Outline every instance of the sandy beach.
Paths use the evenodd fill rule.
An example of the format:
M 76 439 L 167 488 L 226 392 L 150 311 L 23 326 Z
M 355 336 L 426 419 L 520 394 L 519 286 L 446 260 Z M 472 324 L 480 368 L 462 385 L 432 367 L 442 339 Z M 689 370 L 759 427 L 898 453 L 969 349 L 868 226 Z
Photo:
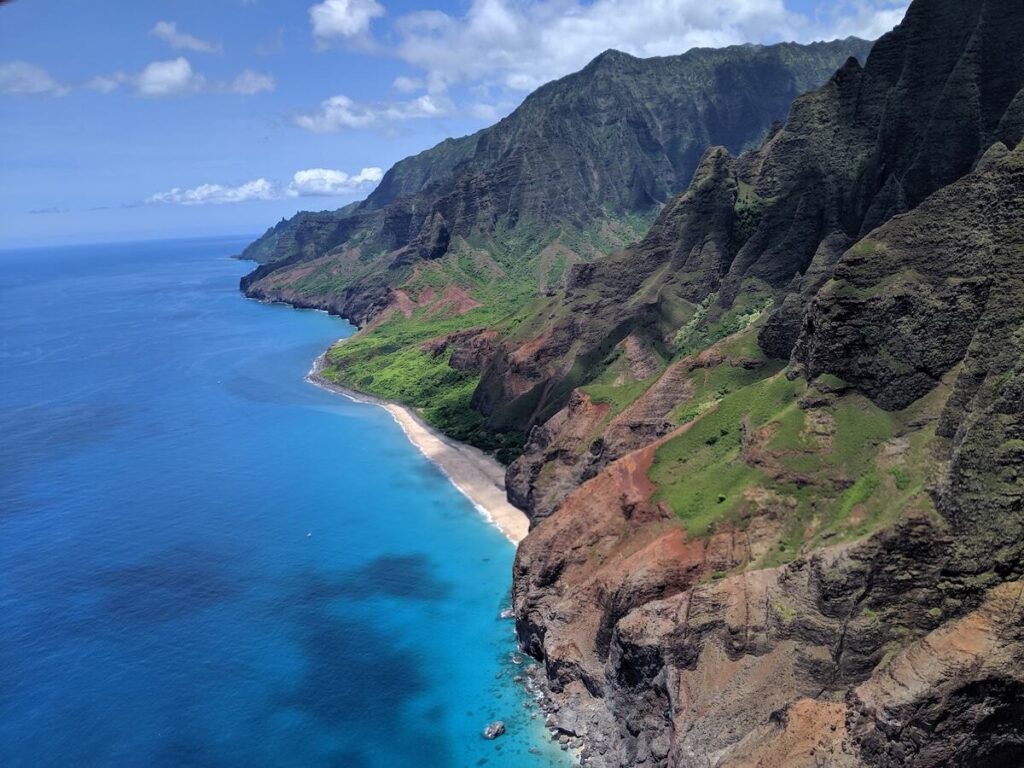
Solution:
M 323 354 L 316 359 L 307 377 L 310 382 L 355 401 L 377 405 L 386 409 L 401 427 L 410 441 L 447 476 L 451 483 L 474 504 L 478 511 L 513 543 L 517 544 L 528 534 L 529 522 L 526 514 L 507 501 L 504 479 L 505 469 L 499 462 L 474 447 L 451 440 L 427 425 L 414 410 L 406 406 L 353 391 L 326 380 L 320 373 L 325 359 Z

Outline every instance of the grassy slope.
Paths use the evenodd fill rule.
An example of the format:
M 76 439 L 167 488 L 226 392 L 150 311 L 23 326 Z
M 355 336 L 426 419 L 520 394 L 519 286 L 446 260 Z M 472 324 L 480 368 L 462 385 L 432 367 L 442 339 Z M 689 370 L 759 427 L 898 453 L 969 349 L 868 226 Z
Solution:
M 944 385 L 903 411 L 889 412 L 879 408 L 834 377 L 822 376 L 809 386 L 802 378 L 787 379 L 784 361 L 766 359 L 755 341 L 763 317 L 757 297 L 728 316 L 699 325 L 701 343 L 685 332 L 677 336 L 674 353 L 664 365 L 717 342 L 722 362 L 708 367 L 696 367 L 688 374 L 692 395 L 669 413 L 670 422 L 691 427 L 659 447 L 649 475 L 656 488 L 655 498 L 668 504 L 683 519 L 691 536 L 707 536 L 723 521 L 743 529 L 755 515 L 776 519 L 781 531 L 776 546 L 752 565 L 771 568 L 816 547 L 859 538 L 883 527 L 909 508 L 931 510 L 931 501 L 925 490 L 936 465 L 935 419 L 950 390 Z M 593 400 L 611 405 L 606 423 L 647 391 L 661 374 L 639 381 L 626 376 L 620 355 L 610 355 L 602 372 L 583 389 Z M 690 306 L 691 316 L 699 316 L 702 308 Z M 721 340 L 723 333 L 738 326 L 742 328 Z
M 558 284 L 575 253 L 590 258 L 641 235 L 650 222 L 642 216 L 622 217 L 610 231 L 607 225 L 578 233 L 552 232 L 542 236 L 527 232 L 479 243 L 462 242 L 443 258 L 415 268 L 401 286 L 415 301 L 431 289 L 439 295 L 450 284 L 465 290 L 481 306 L 459 315 L 439 304 L 426 302 L 408 317 L 397 311 L 329 350 L 325 375 L 341 385 L 417 408 L 429 423 L 454 438 L 494 453 L 498 459 L 508 463 L 520 452 L 524 435 L 515 432 L 503 433 L 483 428 L 483 417 L 470 407 L 470 400 L 480 377 L 448 367 L 450 353 L 434 356 L 423 348 L 424 343 L 459 331 L 476 328 L 496 329 L 503 335 L 515 333 L 521 323 L 534 316 L 533 306 L 541 302 L 537 286 Z M 321 291 L 331 275 L 312 273 L 307 280 Z
M 500 460 L 509 461 L 520 451 L 522 439 L 520 435 L 497 433 L 483 428 L 483 416 L 470 407 L 470 400 L 479 380 L 477 375 L 449 367 L 450 351 L 436 356 L 422 348 L 425 342 L 466 328 L 489 327 L 507 320 L 514 303 L 495 303 L 486 304 L 463 315 L 428 316 L 429 309 L 416 310 L 410 318 L 396 312 L 369 332 L 362 332 L 333 346 L 328 352 L 324 375 L 337 383 L 383 398 L 400 402 L 418 409 L 426 421 L 452 437 L 494 453 Z
M 694 371 L 695 396 L 672 414 L 674 422 L 692 426 L 657 449 L 650 476 L 657 489 L 655 498 L 667 503 L 685 522 L 691 535 L 706 536 L 722 521 L 743 528 L 755 514 L 768 513 L 779 521 L 783 532 L 776 547 L 756 565 L 767 568 L 792 559 L 809 548 L 862 537 L 894 519 L 908 507 L 931 509 L 925 489 L 934 466 L 934 420 L 948 391 L 943 386 L 903 411 L 887 413 L 829 376 L 809 385 L 802 379 L 789 380 L 778 362 L 767 361 L 756 371 L 728 365 Z M 753 351 L 753 328 L 728 342 Z

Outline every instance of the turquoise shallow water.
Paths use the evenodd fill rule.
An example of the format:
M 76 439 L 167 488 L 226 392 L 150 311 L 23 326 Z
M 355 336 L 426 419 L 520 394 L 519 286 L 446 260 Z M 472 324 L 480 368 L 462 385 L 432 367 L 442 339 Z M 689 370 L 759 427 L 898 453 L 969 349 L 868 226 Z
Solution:
M 411 444 L 384 410 L 347 401 L 302 381 L 315 355 L 350 329 L 336 318 L 243 300 L 236 281 L 251 266 L 225 258 L 245 242 L 219 239 L 85 247 L 0 253 L 0 740 L 0 765 L 9 766 L 88 765 L 438 767 L 532 768 L 567 764 L 530 715 L 529 698 L 515 683 L 513 627 L 499 613 L 507 604 L 513 549 Z M 510 733 L 492 743 L 479 737 L 486 722 L 501 718 Z

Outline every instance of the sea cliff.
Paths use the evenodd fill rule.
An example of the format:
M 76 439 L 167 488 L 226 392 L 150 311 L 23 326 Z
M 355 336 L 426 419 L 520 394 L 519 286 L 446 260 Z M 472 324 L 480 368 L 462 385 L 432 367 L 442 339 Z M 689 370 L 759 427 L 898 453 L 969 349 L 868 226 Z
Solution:
M 867 57 L 844 59 L 754 143 L 711 142 L 692 160 L 690 185 L 650 208 L 652 224 L 635 242 L 602 257 L 563 260 L 560 277 L 502 303 L 488 291 L 509 289 L 504 278 L 416 283 L 430 268 L 460 254 L 443 215 L 428 225 L 431 254 L 394 249 L 389 256 L 414 282 L 388 285 L 357 310 L 367 329 L 327 355 L 337 380 L 418 404 L 431 422 L 505 458 L 507 497 L 530 516 L 531 528 L 518 550 L 512 579 L 519 644 L 542 664 L 554 732 L 582 742 L 584 766 L 1007 766 L 1024 764 L 1024 625 L 1019 577 L 1024 571 L 1024 96 L 1024 9 L 1017 0 L 914 0 L 902 23 L 876 43 Z M 312 247 L 300 260 L 257 271 L 245 288 L 285 277 L 301 261 L 312 269 L 348 259 L 347 245 L 324 253 Z M 491 242 L 467 240 L 479 265 L 496 253 Z M 474 221 L 487 196 L 470 196 Z M 335 311 L 351 312 L 347 286 Z

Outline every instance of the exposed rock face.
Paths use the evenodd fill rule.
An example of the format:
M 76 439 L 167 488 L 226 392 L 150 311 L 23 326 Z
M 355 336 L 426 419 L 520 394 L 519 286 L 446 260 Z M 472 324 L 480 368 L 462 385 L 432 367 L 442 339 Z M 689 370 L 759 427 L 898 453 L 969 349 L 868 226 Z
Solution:
M 604 244 L 621 246 L 632 239 L 632 230 L 621 222 L 630 216 L 648 217 L 687 184 L 705 146 L 719 143 L 736 152 L 757 144 L 798 94 L 821 83 L 846 56 L 865 57 L 871 43 L 853 38 L 827 43 L 697 49 L 682 55 L 643 60 L 614 51 L 603 53 L 582 71 L 537 89 L 511 116 L 474 135 L 448 141 L 394 166 L 367 200 L 333 212 L 303 213 L 272 228 L 241 255 L 262 263 L 241 285 L 248 295 L 326 308 L 364 324 L 388 304 L 388 290 L 402 283 L 418 263 L 440 259 L 451 250 L 466 250 L 469 241 L 488 243 L 491 251 L 519 262 L 549 242 L 560 242 L 564 257 L 587 260 L 598 254 L 582 233 L 597 233 Z M 545 284 L 550 264 L 538 257 L 536 285 Z
M 803 307 L 829 277 L 837 259 L 851 243 L 969 171 L 996 141 L 1013 148 L 1024 135 L 1024 54 L 1020 5 L 1009 0 L 959 2 L 914 2 L 902 25 L 878 41 L 864 66 L 851 59 L 824 86 L 795 100 L 786 124 L 755 151 L 735 159 L 723 148 L 708 149 L 688 190 L 667 205 L 644 240 L 615 257 L 571 269 L 564 295 L 554 300 L 553 321 L 533 338 L 512 338 L 505 344 L 510 359 L 530 347 L 532 366 L 521 369 L 521 381 L 511 390 L 502 383 L 509 362 L 496 360 L 482 384 L 477 404 L 498 428 L 529 415 L 530 424 L 542 422 L 565 404 L 569 391 L 598 373 L 602 350 L 632 332 L 660 343 L 678 328 L 679 305 L 714 298 L 706 318 L 713 322 L 751 291 L 771 297 L 780 308 L 761 334 L 762 348 L 772 356 L 787 357 L 799 333 Z
M 901 409 L 931 390 L 947 371 L 962 360 L 976 337 L 975 349 L 988 361 L 1001 355 L 990 335 L 997 325 L 1004 332 L 1019 324 L 1024 314 L 1014 308 L 1022 295 L 1024 268 L 1018 257 L 1024 242 L 1024 207 L 1019 196 L 1024 170 L 1020 151 L 1009 157 L 1003 144 L 995 144 L 987 157 L 1004 156 L 987 164 L 992 171 L 978 173 L 933 195 L 909 216 L 898 217 L 872 233 L 844 254 L 828 284 L 818 293 L 803 321 L 803 331 L 794 354 L 810 378 L 826 372 L 837 372 L 886 408 Z
M 694 370 L 722 365 L 744 368 L 759 368 L 763 362 L 727 354 L 716 345 L 696 355 L 690 356 L 670 365 L 646 391 L 620 413 L 611 416 L 607 405 L 595 405 L 582 390 L 574 390 L 566 407 L 531 431 L 524 453 L 509 466 L 506 479 L 510 500 L 528 512 L 534 524 L 549 516 L 575 488 L 612 462 L 630 452 L 651 444 L 671 431 L 674 425 L 668 417 L 672 410 L 689 400 L 693 390 L 690 375 Z M 634 375 L 639 379 L 648 379 L 651 375 L 646 367 Z
M 856 687 L 848 698 L 848 724 L 866 763 L 872 766 L 936 766 L 951 765 L 1012 766 L 1024 764 L 1024 735 L 1020 726 L 1024 717 L 1024 624 L 1020 614 L 1024 599 L 1024 585 L 1017 581 L 993 588 L 978 609 L 933 631 L 895 656 L 884 675 L 879 675 Z
M 805 698 L 840 696 L 851 683 L 867 678 L 890 644 L 937 627 L 934 590 L 950 559 L 950 538 L 928 517 L 914 517 L 856 547 L 823 552 L 783 568 L 749 572 L 715 581 L 707 578 L 753 562 L 773 544 L 776 531 L 770 519 L 757 520 L 745 531 L 722 529 L 706 540 L 690 540 L 675 516 L 652 502 L 645 469 L 652 452 L 649 448 L 623 458 L 583 486 L 525 540 L 516 559 L 514 598 L 520 640 L 528 651 L 545 660 L 551 683 L 590 726 L 587 765 L 627 766 L 649 761 L 657 765 L 706 765 L 710 754 L 722 759 L 752 749 L 752 732 L 771 726 L 790 705 Z M 948 585 L 950 600 L 961 599 L 962 586 Z M 896 605 L 900 607 L 880 621 L 875 612 Z
M 903 25 L 879 42 L 864 68 L 849 64 L 825 87 L 797 101 L 789 122 L 759 150 L 736 159 L 719 149 L 708 151 L 689 190 L 667 206 L 646 240 L 620 256 L 572 270 L 561 316 L 523 344 L 509 343 L 490 367 L 481 402 L 498 422 L 514 403 L 536 423 L 526 453 L 508 471 L 514 499 L 533 513 L 536 526 L 521 546 L 515 564 L 514 607 L 522 647 L 544 663 L 553 694 L 586 740 L 585 766 L 1015 766 L 1024 764 L 1024 414 L 1024 96 L 1024 6 L 1009 0 L 915 0 Z M 680 325 L 668 319 L 678 299 L 697 304 L 713 319 L 752 288 L 774 297 L 774 312 L 761 327 L 761 350 L 793 357 L 786 374 L 822 382 L 800 398 L 802 432 L 786 444 L 804 450 L 831 450 L 834 399 L 861 392 L 881 407 L 906 414 L 928 401 L 929 425 L 917 424 L 880 444 L 876 467 L 899 478 L 889 462 L 925 439 L 929 478 L 926 493 L 894 500 L 893 518 L 844 543 L 807 549 L 782 566 L 763 566 L 787 534 L 780 500 L 808 491 L 807 479 L 781 470 L 763 435 L 746 425 L 734 466 L 762 471 L 764 500 L 740 525 L 720 524 L 703 535 L 690 534 L 651 480 L 658 448 L 700 423 L 699 416 L 681 425 L 671 414 L 687 402 L 698 353 L 677 359 L 617 414 L 581 390 L 580 361 L 596 366 L 619 345 L 655 346 Z M 752 188 L 762 203 L 754 227 L 729 212 Z M 702 352 L 711 367 L 726 365 L 721 344 Z

